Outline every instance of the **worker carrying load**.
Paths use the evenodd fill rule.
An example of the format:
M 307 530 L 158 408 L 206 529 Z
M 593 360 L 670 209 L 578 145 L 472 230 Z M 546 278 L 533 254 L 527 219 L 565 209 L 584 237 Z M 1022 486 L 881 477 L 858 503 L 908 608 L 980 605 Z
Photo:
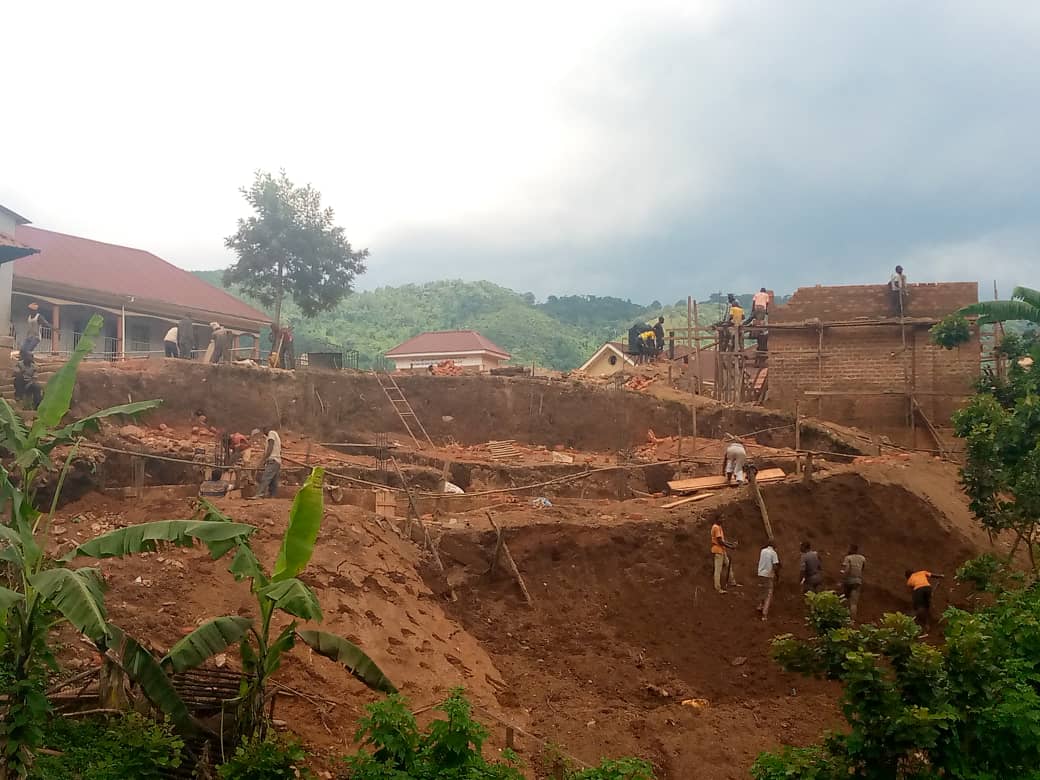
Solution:
M 640 336 L 648 330 L 652 330 L 651 326 L 644 322 L 637 322 L 628 330 L 628 353 L 634 355 L 641 355 Z
M 656 334 L 653 329 L 649 329 L 640 334 L 639 339 L 639 346 L 640 362 L 644 363 L 648 363 L 653 361 L 657 355 Z
M 747 453 L 743 444 L 734 436 L 727 434 L 727 444 L 724 451 L 723 473 L 727 484 L 735 480 L 736 484 L 744 484 L 746 480 L 745 471 L 745 466 L 747 459 Z

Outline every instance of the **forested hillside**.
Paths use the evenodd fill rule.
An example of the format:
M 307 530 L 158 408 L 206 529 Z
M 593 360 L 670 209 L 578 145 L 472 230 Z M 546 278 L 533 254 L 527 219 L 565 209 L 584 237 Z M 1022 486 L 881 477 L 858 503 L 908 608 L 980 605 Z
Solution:
M 686 327 L 686 300 L 664 307 L 657 301 L 647 306 L 612 297 L 584 296 L 551 296 L 543 303 L 537 303 L 531 293 L 518 293 L 486 281 L 444 280 L 425 284 L 383 288 L 352 294 L 332 311 L 307 321 L 289 300 L 283 306 L 283 318 L 294 326 L 298 352 L 333 348 L 358 350 L 360 368 L 371 368 L 386 350 L 423 331 L 474 328 L 510 352 L 515 364 L 531 364 L 565 370 L 579 367 L 605 340 L 619 339 L 636 320 L 652 321 L 662 313 L 666 318 L 666 327 Z M 718 320 L 720 306 L 705 302 L 699 315 L 703 325 Z M 215 286 L 221 286 L 222 271 L 204 271 L 195 273 Z M 256 302 L 231 289 L 230 291 L 262 309 Z

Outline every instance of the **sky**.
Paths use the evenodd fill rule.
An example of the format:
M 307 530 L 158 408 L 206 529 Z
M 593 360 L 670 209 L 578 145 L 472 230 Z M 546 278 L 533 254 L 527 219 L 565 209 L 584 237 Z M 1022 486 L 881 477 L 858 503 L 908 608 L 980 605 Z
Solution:
M 353 244 L 372 253 L 360 289 L 449 278 L 485 279 L 538 296 L 589 293 L 646 302 L 768 287 L 785 294 L 802 285 L 884 282 L 897 262 L 913 281 L 980 281 L 984 298 L 1018 284 L 1040 288 L 1040 4 L 1010 0 L 860 0 L 557 2 L 268 2 L 90 3 L 43 0 L 9 5 L 3 12 L 6 91 L 0 133 L 0 203 L 49 229 L 145 248 L 186 269 L 222 268 L 235 260 L 222 241 L 249 212 L 239 190 L 260 170 L 278 171 L 320 190 Z

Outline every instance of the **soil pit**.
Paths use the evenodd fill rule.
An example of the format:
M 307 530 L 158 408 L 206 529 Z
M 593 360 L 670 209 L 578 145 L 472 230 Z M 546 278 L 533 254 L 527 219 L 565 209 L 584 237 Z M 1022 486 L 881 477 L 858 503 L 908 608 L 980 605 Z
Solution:
M 947 573 L 977 550 L 963 506 L 952 502 L 940 512 L 913 483 L 921 471 L 880 463 L 870 480 L 854 472 L 839 473 L 812 484 L 788 483 L 763 486 L 785 568 L 771 619 L 764 624 L 755 614 L 755 564 L 762 531 L 758 511 L 745 488 L 724 491 L 694 511 L 669 511 L 650 501 L 565 500 L 542 511 L 519 504 L 493 509 L 534 600 L 526 607 L 512 579 L 487 576 L 495 536 L 481 511 L 430 523 L 458 600 L 449 603 L 422 552 L 365 509 L 329 504 L 313 561 L 303 578 L 317 590 L 325 618 L 323 629 L 347 636 L 364 647 L 419 709 L 440 700 L 454 685 L 464 685 L 492 732 L 491 751 L 501 746 L 505 730 L 488 713 L 540 738 L 519 736 L 517 750 L 533 766 L 551 742 L 590 765 L 603 756 L 640 755 L 656 763 L 661 780 L 743 778 L 758 752 L 785 744 L 806 744 L 839 723 L 837 686 L 782 673 L 769 657 L 769 640 L 778 633 L 803 631 L 803 609 L 797 581 L 797 544 L 809 537 L 822 554 L 830 587 L 846 546 L 856 540 L 869 560 L 861 618 L 908 607 L 901 579 L 904 567 L 923 567 Z M 102 562 L 111 619 L 162 651 L 203 620 L 219 614 L 253 614 L 255 606 L 246 583 L 233 583 L 224 560 L 213 562 L 202 549 L 177 548 L 150 555 Z M 360 708 L 375 696 L 330 662 L 297 647 L 277 675 L 283 690 L 275 714 L 330 759 L 349 751 Z M 157 495 L 130 501 L 91 495 L 63 509 L 55 525 L 56 553 L 112 527 L 191 514 L 189 498 Z M 291 504 L 287 499 L 253 502 L 231 498 L 217 502 L 232 518 L 257 525 L 256 545 L 261 561 L 273 562 Z M 729 537 L 741 543 L 732 556 L 740 586 L 721 596 L 712 591 L 707 529 L 721 517 Z M 71 637 L 64 658 L 75 669 L 97 662 L 95 654 Z M 953 470 L 945 467 L 927 478 L 952 493 Z M 939 591 L 935 610 L 945 608 L 951 594 Z M 702 699 L 705 706 L 685 706 L 686 699 Z

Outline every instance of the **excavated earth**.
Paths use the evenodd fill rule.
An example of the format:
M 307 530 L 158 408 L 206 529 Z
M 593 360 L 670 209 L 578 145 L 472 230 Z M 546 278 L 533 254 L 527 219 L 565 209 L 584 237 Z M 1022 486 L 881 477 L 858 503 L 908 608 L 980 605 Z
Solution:
M 655 762 L 661 778 L 739 778 L 761 750 L 814 741 L 826 728 L 841 726 L 835 685 L 784 673 L 769 659 L 769 639 L 783 632 L 802 632 L 804 613 L 796 581 L 797 543 L 808 537 L 822 553 L 830 587 L 847 543 L 858 541 L 869 562 L 861 618 L 908 608 L 901 572 L 910 566 L 948 572 L 989 543 L 977 530 L 956 487 L 954 466 L 921 456 L 873 459 L 835 468 L 810 485 L 794 479 L 762 487 L 785 568 L 774 612 L 765 624 L 754 615 L 754 565 L 763 532 L 757 507 L 745 488 L 730 488 L 705 501 L 672 510 L 662 509 L 665 499 L 560 498 L 549 509 L 509 503 L 491 509 L 533 598 L 529 606 L 502 567 L 490 575 L 495 536 L 484 510 L 438 512 L 426 521 L 447 571 L 439 573 L 419 546 L 403 538 L 397 525 L 361 507 L 328 503 L 317 550 L 304 579 L 318 592 L 325 618 L 323 629 L 345 635 L 368 651 L 419 710 L 441 699 L 452 686 L 463 685 L 492 731 L 491 752 L 503 746 L 504 722 L 519 727 L 518 750 L 533 769 L 548 751 L 558 749 L 589 764 L 603 756 L 638 755 Z M 102 561 L 111 618 L 162 651 L 204 619 L 220 614 L 252 615 L 254 607 L 247 585 L 233 582 L 225 560 L 211 561 L 203 549 L 179 548 L 133 558 Z M 329 761 L 352 748 L 355 721 L 373 695 L 329 661 L 297 647 L 282 669 L 275 715 Z M 89 494 L 61 509 L 55 528 L 55 553 L 113 527 L 191 514 L 191 500 L 180 491 L 156 489 L 136 500 Z M 217 502 L 233 518 L 257 526 L 256 545 L 261 559 L 273 563 L 291 504 L 287 497 L 259 502 L 230 497 Z M 712 592 L 708 528 L 719 517 L 739 546 L 733 556 L 740 586 L 721 596 Z M 62 658 L 75 669 L 97 662 L 87 646 L 70 638 Z M 937 610 L 959 599 L 955 589 L 937 594 Z M 689 699 L 704 700 L 696 708 L 681 703 Z

